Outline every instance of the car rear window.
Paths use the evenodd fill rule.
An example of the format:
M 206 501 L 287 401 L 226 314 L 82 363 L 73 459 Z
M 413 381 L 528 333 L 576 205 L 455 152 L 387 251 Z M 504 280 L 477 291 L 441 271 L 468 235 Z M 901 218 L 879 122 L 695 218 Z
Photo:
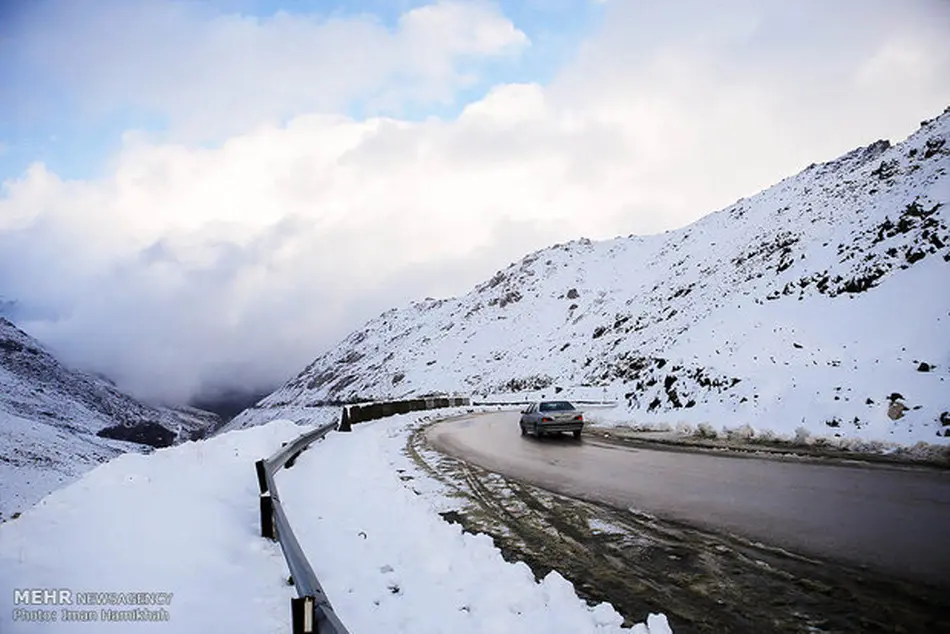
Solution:
M 540 411 L 548 412 L 555 411 L 567 411 L 575 409 L 570 402 L 563 401 L 559 402 L 542 402 L 539 407 Z

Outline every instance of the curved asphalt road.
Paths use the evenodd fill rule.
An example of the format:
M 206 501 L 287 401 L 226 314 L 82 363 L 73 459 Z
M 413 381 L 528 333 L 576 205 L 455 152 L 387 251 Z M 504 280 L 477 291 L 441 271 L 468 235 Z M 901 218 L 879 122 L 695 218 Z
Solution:
M 618 445 L 587 437 L 583 439 L 519 437 L 518 413 L 502 412 L 446 421 L 429 428 L 428 438 L 436 448 L 484 468 L 564 494 L 646 512 L 715 530 L 722 530 L 797 553 L 862 566 L 909 580 L 950 588 L 950 472 L 919 469 L 784 461 L 693 452 L 655 450 Z

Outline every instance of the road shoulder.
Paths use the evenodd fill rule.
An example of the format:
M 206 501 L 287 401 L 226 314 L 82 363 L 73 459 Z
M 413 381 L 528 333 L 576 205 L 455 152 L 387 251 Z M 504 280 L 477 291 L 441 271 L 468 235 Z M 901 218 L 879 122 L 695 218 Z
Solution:
M 902 448 L 886 453 L 867 451 L 855 451 L 833 445 L 820 439 L 804 444 L 775 440 L 764 441 L 735 439 L 717 439 L 683 435 L 675 432 L 640 430 L 625 426 L 590 426 L 583 430 L 588 439 L 605 443 L 662 450 L 710 453 L 721 455 L 802 462 L 813 462 L 847 464 L 852 466 L 889 467 L 907 469 L 950 470 L 950 447 L 934 445 Z

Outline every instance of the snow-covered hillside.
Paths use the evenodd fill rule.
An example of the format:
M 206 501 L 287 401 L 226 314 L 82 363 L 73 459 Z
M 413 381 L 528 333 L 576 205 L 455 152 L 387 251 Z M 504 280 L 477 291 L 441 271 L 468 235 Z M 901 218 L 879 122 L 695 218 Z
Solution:
M 4 319 L 0 317 L 0 520 L 25 509 L 51 491 L 71 481 L 92 467 L 123 452 L 149 450 L 149 444 L 157 445 L 198 435 L 219 422 L 216 415 L 191 408 L 176 410 L 148 406 L 119 391 L 107 380 L 65 367 L 39 343 Z M 112 438 L 98 437 L 100 432 L 109 434 Z
M 947 442 L 950 404 L 950 177 L 950 108 L 899 145 L 879 141 L 824 164 L 813 165 L 769 189 L 680 229 L 659 235 L 594 242 L 583 239 L 530 254 L 460 298 L 424 301 L 385 313 L 351 335 L 230 426 L 237 427 L 272 418 L 277 412 L 354 398 L 402 397 L 433 392 L 577 394 L 580 389 L 620 400 L 629 420 L 639 423 L 710 423 L 716 428 L 747 425 L 790 435 L 800 426 L 824 436 L 838 435 L 908 443 L 916 441 Z

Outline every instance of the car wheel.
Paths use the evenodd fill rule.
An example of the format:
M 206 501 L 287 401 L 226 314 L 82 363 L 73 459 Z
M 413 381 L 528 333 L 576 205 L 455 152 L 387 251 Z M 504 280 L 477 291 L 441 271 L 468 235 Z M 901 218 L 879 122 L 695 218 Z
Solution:
M 526 435 L 526 433 L 527 433 L 525 428 L 524 425 L 520 425 L 520 431 L 522 436 Z
M 581 430 L 574 430 L 573 433 L 573 437 L 576 439 L 580 439 L 581 435 Z

